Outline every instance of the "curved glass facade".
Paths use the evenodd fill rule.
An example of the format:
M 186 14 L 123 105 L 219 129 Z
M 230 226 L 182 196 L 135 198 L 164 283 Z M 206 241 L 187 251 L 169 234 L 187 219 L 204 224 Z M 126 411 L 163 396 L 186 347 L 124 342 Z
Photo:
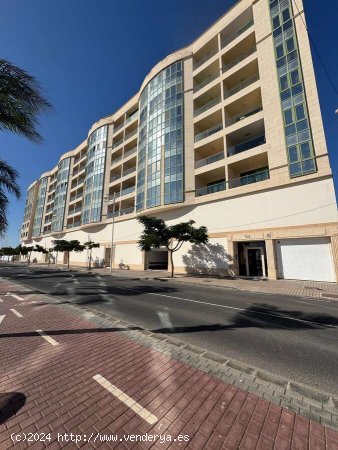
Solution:
M 183 154 L 184 150 L 183 137 L 183 66 L 182 61 L 178 61 L 163 70 L 148 83 L 140 97 L 140 120 L 137 177 L 136 211 L 165 204 L 182 202 L 184 185 L 183 174 Z
M 70 166 L 70 158 L 66 158 L 61 161 L 58 165 L 58 171 L 56 184 L 55 188 L 55 192 L 53 213 L 51 227 L 52 232 L 62 231 L 63 227 L 64 216 L 66 200 L 69 174 Z
M 42 220 L 43 216 L 45 200 L 47 187 L 48 179 L 49 178 L 45 177 L 40 180 L 37 196 L 37 200 L 35 210 L 33 225 L 32 232 L 32 236 L 39 236 L 41 231 Z
M 101 220 L 104 177 L 107 140 L 107 126 L 102 126 L 93 132 L 88 139 L 88 149 L 86 167 L 86 173 L 84 193 L 84 199 L 82 215 L 82 223 L 85 224 L 93 222 L 97 222 Z

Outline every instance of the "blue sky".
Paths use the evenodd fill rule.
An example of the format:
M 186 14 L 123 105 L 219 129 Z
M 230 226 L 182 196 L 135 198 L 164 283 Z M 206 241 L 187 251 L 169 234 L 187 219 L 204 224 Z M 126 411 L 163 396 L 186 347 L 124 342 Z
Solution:
M 110 0 L 29 0 L 12 0 L 1 4 L 0 27 L 0 57 L 8 59 L 37 77 L 43 87 L 45 94 L 54 107 L 53 111 L 41 118 L 40 131 L 44 139 L 43 145 L 37 145 L 13 134 L 0 132 L 0 157 L 6 160 L 19 171 L 23 197 L 21 201 L 12 200 L 9 212 L 8 244 L 17 245 L 22 220 L 26 190 L 29 184 L 43 172 L 55 167 L 61 154 L 76 147 L 87 135 L 88 129 L 98 119 L 112 113 L 138 90 L 145 76 L 154 65 L 170 53 L 188 44 L 224 13 L 236 1 L 230 0 L 174 0 L 167 2 L 148 0 L 125 2 Z M 337 0 L 325 0 L 325 9 L 319 0 L 304 0 L 309 30 L 334 82 L 338 85 L 338 60 L 337 56 L 338 30 L 338 9 Z M 317 58 L 313 55 L 327 140 L 337 191 L 338 185 L 338 118 L 334 113 L 338 106 L 338 97 L 332 89 Z

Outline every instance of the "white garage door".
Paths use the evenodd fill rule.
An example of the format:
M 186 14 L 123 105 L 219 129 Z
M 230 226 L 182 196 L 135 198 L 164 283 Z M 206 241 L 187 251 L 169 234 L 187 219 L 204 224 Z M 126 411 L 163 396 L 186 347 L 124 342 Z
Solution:
M 331 250 L 330 238 L 307 238 L 305 239 L 286 239 L 277 241 L 277 260 L 279 277 L 286 279 L 310 280 L 317 281 L 327 281 L 332 282 L 336 281 Z

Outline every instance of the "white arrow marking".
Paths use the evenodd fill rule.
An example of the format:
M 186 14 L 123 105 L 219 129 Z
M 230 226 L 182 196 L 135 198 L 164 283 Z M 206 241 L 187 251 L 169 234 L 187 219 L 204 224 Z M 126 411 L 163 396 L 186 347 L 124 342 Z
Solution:
M 2 322 L 5 317 L 5 315 L 1 315 L 0 318 L 0 324 Z
M 15 294 L 11 294 L 10 292 L 6 292 L 8 293 L 4 295 L 7 296 L 11 296 L 16 299 L 22 301 L 25 299 Z
M 20 313 L 15 309 L 10 309 L 16 316 L 21 318 L 24 316 Z

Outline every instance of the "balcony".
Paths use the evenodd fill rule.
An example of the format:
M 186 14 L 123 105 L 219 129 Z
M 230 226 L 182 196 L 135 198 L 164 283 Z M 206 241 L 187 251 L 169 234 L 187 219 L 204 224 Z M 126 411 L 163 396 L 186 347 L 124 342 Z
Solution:
M 224 159 L 224 153 L 223 151 L 218 153 L 203 159 L 196 161 L 195 166 L 196 169 L 202 167 L 206 165 L 212 164 L 214 162 Z
M 224 73 L 228 71 L 232 68 L 234 67 L 256 52 L 256 45 L 254 45 L 254 46 L 245 52 L 241 53 L 239 56 L 232 60 L 228 63 L 222 66 L 222 73 Z
M 70 228 L 77 227 L 81 225 L 81 221 L 76 221 L 78 222 L 74 222 L 70 224 L 67 224 L 67 228 Z
M 228 156 L 232 156 L 248 150 L 257 147 L 266 143 L 266 139 L 265 134 L 256 137 L 252 139 L 239 143 L 228 148 Z
M 136 134 L 138 130 L 136 127 L 135 129 L 134 129 L 125 135 L 125 139 L 124 139 L 125 141 L 131 138 L 132 136 L 136 135 Z
M 257 74 L 253 76 L 238 84 L 230 89 L 224 91 L 224 99 L 226 99 L 243 90 L 254 83 L 259 80 L 259 75 Z
M 242 26 L 237 31 L 233 33 L 228 36 L 225 36 L 221 41 L 221 45 L 222 49 L 225 47 L 246 31 L 253 26 L 254 22 L 253 19 L 250 19 L 249 21 Z
M 125 208 L 120 210 L 118 210 L 113 213 L 113 211 L 108 211 L 107 216 L 109 218 L 113 217 L 117 217 L 133 213 L 135 210 L 134 206 L 129 208 Z
M 122 190 L 122 191 L 116 193 L 116 198 L 124 196 L 129 194 L 135 191 L 135 186 L 132 186 L 127 188 Z
M 114 134 L 115 134 L 124 127 L 124 126 L 125 125 L 123 121 L 122 123 L 116 126 L 114 126 L 113 133 Z
M 136 169 L 136 167 L 133 167 L 129 168 L 123 171 L 122 173 L 122 177 L 124 177 L 130 174 L 135 173 Z
M 225 181 L 223 181 L 218 183 L 212 184 L 211 185 L 196 189 L 196 197 L 207 195 L 209 194 L 218 192 L 223 191 L 226 189 L 226 185 Z
M 117 147 L 123 143 L 123 138 L 113 143 L 112 148 L 116 148 Z
M 257 171 L 253 171 L 253 173 L 239 177 L 239 178 L 232 179 L 227 182 L 229 190 L 230 189 L 231 189 L 239 187 L 246 185 L 255 183 L 267 180 L 270 178 L 269 170 L 270 169 L 266 168 L 265 169 Z
M 110 179 L 110 183 L 111 183 L 120 179 L 121 178 L 121 174 L 120 173 L 118 174 L 111 175 Z
M 120 156 L 111 160 L 111 165 L 114 165 L 118 163 L 122 160 L 122 156 Z
M 218 97 L 211 100 L 201 107 L 197 108 L 194 112 L 194 117 L 195 117 L 211 108 L 216 105 L 220 103 L 221 99 L 221 97 Z
M 140 112 L 136 111 L 133 113 L 126 119 L 125 124 L 126 125 L 139 117 L 139 113 Z
M 234 116 L 230 118 L 225 121 L 225 127 L 228 127 L 234 124 L 243 120 L 248 117 L 249 117 L 263 110 L 263 107 L 260 105 L 253 108 L 251 108 L 246 111 L 241 112 L 241 113 Z
M 208 77 L 201 82 L 195 85 L 194 89 L 194 93 L 200 90 L 209 83 L 217 78 L 218 78 L 219 74 L 217 73 L 215 73 L 208 76 Z
M 69 203 L 70 202 L 72 202 L 79 198 L 82 198 L 83 197 L 83 193 L 82 192 L 74 196 L 70 197 Z
M 137 150 L 137 146 L 135 146 L 135 147 L 131 149 L 124 152 L 124 158 L 128 158 L 130 156 L 134 154 L 136 154 Z
M 74 209 L 68 211 L 68 215 L 72 215 L 82 211 L 82 206 L 78 207 Z
M 211 58 L 218 53 L 218 47 L 215 47 L 209 51 L 200 59 L 194 63 L 193 69 L 195 70 L 201 66 L 207 61 Z
M 205 138 L 222 130 L 223 129 L 223 125 L 222 124 L 218 124 L 202 132 L 195 135 L 195 140 L 193 141 L 197 142 Z

